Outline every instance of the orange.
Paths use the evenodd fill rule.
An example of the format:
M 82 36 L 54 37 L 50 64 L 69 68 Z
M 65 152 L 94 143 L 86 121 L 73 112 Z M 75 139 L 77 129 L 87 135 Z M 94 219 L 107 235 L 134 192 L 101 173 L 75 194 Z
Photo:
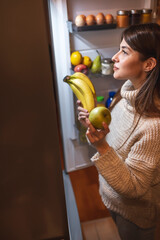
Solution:
M 71 55 L 70 59 L 73 66 L 74 65 L 75 66 L 82 63 L 82 56 L 80 52 L 78 51 L 74 51 Z

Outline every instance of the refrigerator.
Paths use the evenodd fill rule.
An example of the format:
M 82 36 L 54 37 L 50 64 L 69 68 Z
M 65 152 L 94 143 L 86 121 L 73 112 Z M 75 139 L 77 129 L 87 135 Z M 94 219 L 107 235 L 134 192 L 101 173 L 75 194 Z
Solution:
M 0 107 L 1 111 L 0 124 L 0 189 L 1 193 L 0 204 L 0 239 L 7 240 L 30 240 L 65 239 L 82 240 L 82 235 L 78 213 L 73 191 L 68 173 L 91 165 L 90 158 L 96 151 L 86 143 L 81 142 L 79 138 L 79 130 L 77 126 L 77 114 L 75 104 L 76 100 L 69 86 L 62 79 L 67 75 L 72 74 L 71 70 L 70 55 L 72 51 L 78 50 L 83 54 L 95 58 L 98 50 L 104 57 L 111 57 L 119 48 L 120 35 L 123 29 L 114 29 L 77 33 L 70 32 L 68 21 L 74 21 L 77 14 L 95 14 L 100 12 L 116 14 L 117 10 L 123 8 L 128 9 L 133 8 L 152 7 L 154 1 L 150 0 L 118 1 L 101 0 L 97 2 L 81 0 L 14 0 L 0 0 L 0 27 L 1 31 L 0 40 Z M 98 75 L 91 79 L 96 89 L 97 94 L 104 94 L 107 98 L 108 91 L 117 89 L 122 85 L 121 81 L 117 82 L 112 76 L 103 77 Z
M 82 239 L 80 225 L 77 213 L 74 196 L 69 178 L 66 174 L 63 165 L 63 149 L 56 88 L 56 76 L 54 54 L 51 50 L 48 11 L 48 5 L 47 1 L 31 0 L 26 1 L 22 0 L 2 0 L 0 3 L 0 27 L 1 31 L 0 44 L 0 108 L 1 112 L 0 123 L 0 191 L 1 195 L 0 200 L 0 239 L 7 240 L 55 240 Z M 77 233 L 79 238 L 75 237 Z
M 148 8 L 152 8 L 154 13 L 156 10 L 156 0 L 129 0 L 131 1 L 123 0 L 112 0 L 114 1 L 106 0 L 93 1 L 91 0 L 52 0 L 48 1 L 50 18 L 50 30 L 52 38 L 52 45 L 55 57 L 55 67 L 57 74 L 57 90 L 59 102 L 59 106 L 61 119 L 60 120 L 61 124 L 64 152 L 65 169 L 68 173 L 91 165 L 90 158 L 96 151 L 86 143 L 80 141 L 80 132 L 77 126 L 77 113 L 75 104 L 76 100 L 69 86 L 68 86 L 63 82 L 63 78 L 67 75 L 72 75 L 70 57 L 72 52 L 79 51 L 84 56 L 89 56 L 93 62 L 97 54 L 97 49 L 102 58 L 111 58 L 119 49 L 120 39 L 123 28 L 106 29 L 85 31 L 74 31 L 73 26 L 76 16 L 82 14 L 86 16 L 92 14 L 96 16 L 101 11 L 104 15 L 108 14 L 112 14 L 115 20 L 118 9 L 119 10 L 124 10 Z M 117 91 L 125 81 L 115 80 L 112 75 L 105 76 L 101 74 L 91 74 L 90 78 L 95 87 L 97 95 L 103 95 L 106 101 L 109 91 Z

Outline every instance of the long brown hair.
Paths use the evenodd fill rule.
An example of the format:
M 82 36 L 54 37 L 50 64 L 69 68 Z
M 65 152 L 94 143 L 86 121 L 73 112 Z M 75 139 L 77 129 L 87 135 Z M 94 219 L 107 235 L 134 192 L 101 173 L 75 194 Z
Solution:
M 125 38 L 124 39 L 131 48 L 136 51 L 140 53 L 140 57 L 142 61 L 144 61 L 150 57 L 154 57 L 156 60 L 156 65 L 152 71 L 148 73 L 147 79 L 146 81 L 141 88 L 138 93 L 135 100 L 135 106 L 136 112 L 142 115 L 159 117 L 160 115 L 160 110 L 157 106 L 155 102 L 155 98 L 157 98 L 160 104 L 160 27 L 158 24 L 154 23 L 148 23 L 150 24 L 145 24 L 133 25 L 126 29 L 124 31 L 122 34 L 121 39 Z M 110 110 L 114 109 L 112 108 L 121 100 L 120 89 L 115 96 L 114 100 L 112 105 L 111 103 Z

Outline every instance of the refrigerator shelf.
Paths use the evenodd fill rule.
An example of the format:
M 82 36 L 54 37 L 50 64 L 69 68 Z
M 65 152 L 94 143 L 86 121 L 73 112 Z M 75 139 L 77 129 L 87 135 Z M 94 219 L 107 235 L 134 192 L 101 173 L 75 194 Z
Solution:
M 105 75 L 100 72 L 98 73 L 92 73 L 90 69 L 89 68 L 87 76 L 91 79 L 95 78 L 93 79 L 101 78 L 105 78 L 113 76 L 113 74 L 111 74 Z M 71 75 L 75 73 L 73 69 L 75 68 L 73 67 L 69 69 L 71 70 L 70 71 Z
M 67 26 L 70 33 L 75 33 L 87 31 L 94 31 L 101 30 L 114 29 L 118 26 L 117 25 L 116 23 L 110 24 L 96 25 L 88 26 L 86 25 L 81 27 L 77 27 L 72 21 L 67 21 Z

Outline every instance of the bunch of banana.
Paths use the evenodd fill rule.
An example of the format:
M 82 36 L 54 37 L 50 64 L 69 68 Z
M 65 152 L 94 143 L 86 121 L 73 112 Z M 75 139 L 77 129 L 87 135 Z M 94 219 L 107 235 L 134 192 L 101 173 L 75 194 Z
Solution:
M 84 74 L 80 72 L 77 72 L 70 76 L 66 76 L 63 80 L 64 82 L 68 83 L 71 88 L 73 92 L 76 96 L 81 102 L 83 106 L 83 108 L 87 109 L 89 113 L 94 107 L 95 109 L 96 95 L 95 89 L 90 79 Z

